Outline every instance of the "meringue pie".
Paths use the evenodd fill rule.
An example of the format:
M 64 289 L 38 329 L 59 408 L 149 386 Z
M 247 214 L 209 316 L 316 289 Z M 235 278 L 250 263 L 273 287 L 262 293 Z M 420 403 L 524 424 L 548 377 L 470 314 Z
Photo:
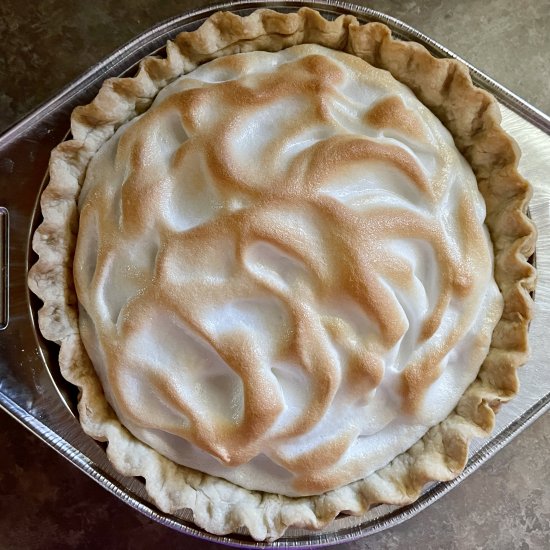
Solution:
M 474 87 L 465 68 L 456 61 L 435 59 L 421 45 L 393 40 L 384 24 L 360 25 L 351 15 L 328 21 L 307 7 L 289 15 L 261 9 L 244 18 L 228 13 L 217 13 L 195 32 L 181 34 L 167 46 L 167 59 L 146 58 L 136 78 L 107 80 L 94 102 L 73 112 L 72 139 L 52 152 L 50 183 L 42 197 L 44 220 L 33 241 L 40 259 L 30 272 L 29 285 L 45 302 L 39 317 L 43 334 L 61 345 L 60 366 L 65 377 L 80 387 L 79 413 L 85 432 L 109 443 L 107 454 L 122 473 L 145 476 L 150 497 L 165 512 L 191 507 L 196 524 L 216 534 L 246 527 L 255 539 L 275 539 L 292 525 L 319 529 L 341 512 L 363 514 L 373 503 L 411 503 L 427 481 L 451 479 L 464 468 L 470 437 L 489 433 L 498 405 L 517 391 L 515 368 L 525 361 L 535 269 L 526 261 L 534 249 L 535 230 L 525 214 L 530 188 L 517 172 L 518 150 L 499 125 L 498 104 L 485 92 Z

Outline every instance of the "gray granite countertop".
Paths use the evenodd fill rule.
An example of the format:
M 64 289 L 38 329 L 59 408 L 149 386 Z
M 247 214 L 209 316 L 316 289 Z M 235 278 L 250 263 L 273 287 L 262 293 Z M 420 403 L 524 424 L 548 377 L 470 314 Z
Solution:
M 197 541 L 155 523 L 127 507 L 31 435 L 6 414 L 0 415 L 0 548 L 46 549 L 51 548 L 150 548 L 154 546 L 213 549 L 219 545 Z M 0 11 L 0 132 L 109 53 L 156 22 L 209 3 L 203 1 L 121 0 L 41 0 L 30 4 L 17 0 L 1 0 Z M 550 415 L 546 414 L 454 490 L 414 518 L 390 530 L 340 547 L 354 550 L 376 548 L 442 548 L 455 549 L 488 548 L 509 549 L 550 548 L 550 492 L 547 487 L 550 476 Z M 404 1 L 374 0 L 360 3 L 403 20 L 448 47 L 544 112 L 550 113 L 550 2 L 546 0 L 469 0 L 457 3 L 451 0 Z

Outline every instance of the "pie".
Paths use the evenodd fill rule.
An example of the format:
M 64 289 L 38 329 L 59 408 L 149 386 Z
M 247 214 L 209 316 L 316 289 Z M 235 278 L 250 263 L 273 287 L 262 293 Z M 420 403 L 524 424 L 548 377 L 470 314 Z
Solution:
M 39 259 L 30 271 L 29 286 L 45 303 L 38 316 L 43 335 L 61 345 L 59 360 L 63 376 L 80 388 L 79 415 L 86 433 L 108 443 L 107 455 L 123 474 L 144 476 L 151 499 L 166 513 L 190 507 L 197 525 L 217 535 L 244 527 L 258 540 L 278 538 L 290 526 L 321 528 L 340 513 L 361 514 L 376 503 L 406 504 L 416 499 L 426 482 L 454 478 L 466 464 L 469 439 L 490 433 L 497 407 L 517 392 L 516 368 L 526 361 L 535 272 L 528 259 L 534 251 L 535 230 L 526 213 L 531 187 L 517 172 L 518 149 L 499 126 L 499 106 L 489 94 L 473 86 L 466 67 L 454 60 L 435 58 L 418 43 L 396 41 L 380 23 L 361 25 L 349 14 L 330 22 L 308 7 L 286 15 L 263 8 L 246 17 L 219 12 L 193 32 L 181 34 L 168 44 L 166 58 L 145 58 L 136 77 L 107 80 L 92 103 L 73 111 L 72 138 L 52 151 L 49 183 L 41 198 L 44 219 L 32 242 Z

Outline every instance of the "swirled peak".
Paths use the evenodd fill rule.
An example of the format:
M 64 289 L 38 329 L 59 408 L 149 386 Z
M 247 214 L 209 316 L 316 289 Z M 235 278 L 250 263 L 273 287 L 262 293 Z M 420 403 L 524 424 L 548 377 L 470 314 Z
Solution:
M 74 267 L 83 340 L 109 401 L 122 423 L 137 437 L 176 462 L 227 479 L 248 488 L 293 495 L 317 494 L 368 475 L 411 446 L 432 426 L 447 416 L 475 377 L 489 347 L 491 332 L 501 313 L 501 298 L 493 279 L 491 244 L 483 224 L 485 209 L 472 172 L 439 120 L 389 74 L 351 55 L 304 44 L 276 53 L 257 52 L 228 56 L 207 63 L 167 86 L 145 113 L 120 128 L 91 161 L 80 197 L 80 226 Z

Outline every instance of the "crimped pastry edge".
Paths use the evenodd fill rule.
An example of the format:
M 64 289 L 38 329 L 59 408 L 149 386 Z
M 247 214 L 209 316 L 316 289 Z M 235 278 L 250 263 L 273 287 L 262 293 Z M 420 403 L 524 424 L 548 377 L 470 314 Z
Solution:
M 145 57 L 136 77 L 107 79 L 91 104 L 74 109 L 71 121 L 72 140 L 61 143 L 51 154 L 50 181 L 40 200 L 44 219 L 33 237 L 33 247 L 40 258 L 29 272 L 29 288 L 45 302 L 39 313 L 39 325 L 44 336 L 60 345 L 59 363 L 63 376 L 80 389 L 79 414 L 84 431 L 99 441 L 108 441 L 107 455 L 117 470 L 126 475 L 144 476 L 148 493 L 157 506 L 166 513 L 189 507 L 198 526 L 214 534 L 227 534 L 245 526 L 255 540 L 273 540 L 282 536 L 288 527 L 321 529 L 342 512 L 360 516 L 373 505 L 382 503 L 402 505 L 414 502 L 427 482 L 449 480 L 457 476 L 466 464 L 470 439 L 488 435 L 494 427 L 494 411 L 518 392 L 516 369 L 528 358 L 528 325 L 534 309 L 530 293 L 535 288 L 535 269 L 527 261 L 534 251 L 537 231 L 525 213 L 532 189 L 517 171 L 519 151 L 513 140 L 501 129 L 499 106 L 491 95 L 473 85 L 467 67 L 455 60 L 434 58 L 421 44 L 393 39 L 389 28 L 379 22 L 360 25 L 355 17 L 345 14 L 330 22 L 313 9 L 303 8 L 297 12 L 284 14 L 263 8 L 244 18 L 228 12 L 215 13 L 196 31 L 181 34 L 167 44 L 167 58 Z M 277 51 L 301 43 L 315 43 L 357 55 L 374 66 L 387 70 L 398 80 L 410 87 L 421 101 L 436 114 L 453 135 L 455 142 L 474 170 L 487 207 L 487 224 L 495 251 L 495 278 L 504 298 L 504 312 L 494 331 L 491 347 L 477 378 L 463 395 L 453 413 L 385 467 L 366 478 L 318 496 L 295 498 L 246 490 L 227 481 L 177 465 L 138 440 L 122 426 L 105 400 L 100 383 L 81 341 L 78 326 L 78 306 L 72 280 L 72 261 L 78 228 L 77 198 L 91 157 L 119 126 L 148 108 L 158 91 L 182 74 L 215 57 L 253 50 Z

